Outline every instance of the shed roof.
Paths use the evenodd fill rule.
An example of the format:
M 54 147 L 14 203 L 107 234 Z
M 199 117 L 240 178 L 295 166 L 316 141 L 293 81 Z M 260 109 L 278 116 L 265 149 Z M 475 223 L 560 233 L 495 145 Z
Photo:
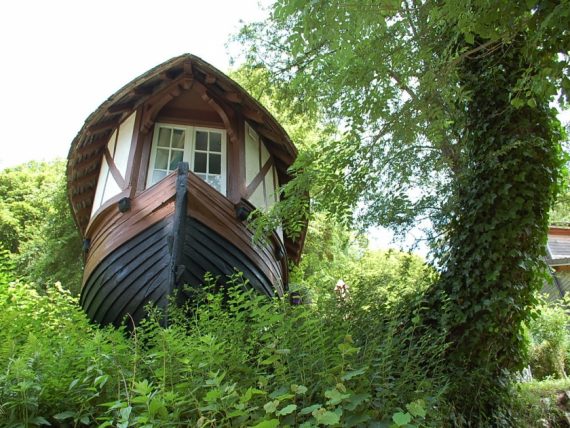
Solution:
M 550 227 L 548 232 L 547 249 L 547 263 L 551 266 L 557 266 L 570 265 L 570 228 L 562 227 Z

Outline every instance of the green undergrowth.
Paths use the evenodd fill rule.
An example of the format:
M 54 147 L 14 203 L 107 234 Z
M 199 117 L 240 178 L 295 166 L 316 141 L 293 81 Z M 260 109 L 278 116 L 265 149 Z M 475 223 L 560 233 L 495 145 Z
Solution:
M 380 300 L 364 308 L 357 302 L 365 302 L 367 293 L 364 288 L 344 301 L 332 295 L 320 305 L 289 306 L 284 300 L 270 299 L 245 290 L 238 276 L 226 294 L 214 293 L 206 286 L 198 292 L 193 306 L 169 311 L 169 327 L 161 328 L 162 315 L 155 312 L 133 332 L 90 325 L 73 296 L 57 285 L 40 294 L 31 286 L 21 283 L 0 286 L 0 426 L 97 426 L 129 427 L 198 426 L 202 427 L 239 426 L 269 427 L 284 426 L 355 426 L 416 427 L 441 426 L 440 415 L 445 414 L 445 404 L 440 398 L 446 386 L 441 365 L 445 334 L 423 337 L 417 334 L 414 321 L 400 314 L 399 305 L 385 305 Z
M 530 382 L 519 384 L 513 411 L 517 419 L 517 426 L 524 427 L 570 427 L 570 379 L 549 379 L 547 380 Z

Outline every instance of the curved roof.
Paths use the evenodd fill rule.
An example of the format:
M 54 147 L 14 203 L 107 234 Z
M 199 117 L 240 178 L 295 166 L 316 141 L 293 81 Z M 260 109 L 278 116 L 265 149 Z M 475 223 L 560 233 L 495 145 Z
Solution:
M 69 152 L 67 170 L 68 194 L 75 220 L 82 234 L 84 233 L 89 221 L 103 153 L 109 139 L 116 128 L 134 111 L 152 97 L 184 78 L 199 82 L 211 98 L 241 112 L 245 119 L 254 125 L 257 132 L 263 136 L 281 174 L 286 177 L 286 170 L 296 157 L 297 152 L 287 133 L 269 112 L 237 83 L 208 63 L 191 54 L 185 54 L 166 61 L 136 78 L 107 99 L 100 107 L 87 118 L 83 126 L 73 141 Z

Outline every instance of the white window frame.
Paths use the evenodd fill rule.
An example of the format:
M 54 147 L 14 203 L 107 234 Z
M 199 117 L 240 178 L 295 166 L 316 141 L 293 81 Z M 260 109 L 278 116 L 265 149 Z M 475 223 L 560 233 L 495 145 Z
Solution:
M 188 162 L 191 171 L 194 172 L 194 161 L 196 133 L 197 131 L 208 132 L 215 132 L 221 134 L 221 187 L 220 192 L 226 197 L 227 187 L 227 134 L 226 130 L 218 128 L 211 128 L 199 126 L 183 125 L 168 123 L 157 122 L 155 124 L 146 181 L 146 188 L 149 188 L 161 181 L 151 184 L 158 146 L 158 139 L 160 127 L 172 129 L 179 129 L 184 130 L 185 134 L 183 158 L 183 162 Z M 213 189 L 218 190 L 205 180 Z

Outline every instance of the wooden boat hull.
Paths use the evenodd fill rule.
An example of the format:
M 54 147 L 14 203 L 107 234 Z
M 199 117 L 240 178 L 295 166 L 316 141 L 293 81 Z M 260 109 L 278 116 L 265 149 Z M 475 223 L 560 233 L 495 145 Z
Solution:
M 146 314 L 145 307 L 151 303 L 163 309 L 167 306 L 170 294 L 186 285 L 192 288 L 201 286 L 208 271 L 221 282 L 236 272 L 242 272 L 251 287 L 269 296 L 283 295 L 287 286 L 287 263 L 284 249 L 277 235 L 264 242 L 254 242 L 252 233 L 242 221 L 236 217 L 235 205 L 193 174 L 178 176 L 178 192 L 174 174 L 131 200 L 131 209 L 121 214 L 116 203 L 97 215 L 88 231 L 91 235 L 91 246 L 87 255 L 84 282 L 80 302 L 90 319 L 101 324 L 138 324 Z M 180 186 L 186 191 L 186 195 L 181 195 Z

